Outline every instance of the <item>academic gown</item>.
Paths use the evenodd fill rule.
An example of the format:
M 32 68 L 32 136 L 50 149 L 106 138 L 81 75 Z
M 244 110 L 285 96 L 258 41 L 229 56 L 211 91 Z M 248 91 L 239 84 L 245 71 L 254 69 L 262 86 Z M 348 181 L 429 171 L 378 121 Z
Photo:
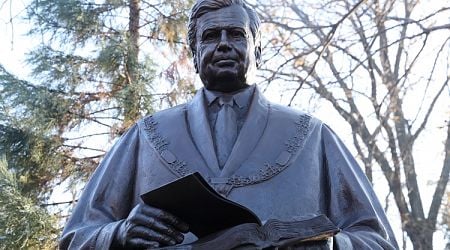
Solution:
M 349 151 L 331 129 L 319 120 L 305 113 L 267 101 L 256 87 L 247 116 L 228 160 L 221 171 L 214 150 L 212 135 L 207 118 L 203 90 L 199 90 L 193 100 L 185 104 L 153 114 L 140 120 L 123 135 L 107 154 L 87 184 L 64 229 L 60 243 L 60 249 L 109 249 L 113 236 L 119 225 L 136 205 L 142 202 L 140 195 L 196 171 L 200 172 L 218 192 L 226 197 L 251 209 L 263 221 L 270 219 L 291 220 L 304 215 L 325 214 L 342 231 L 334 237 L 334 245 L 341 249 L 394 249 L 398 247 L 384 212 L 370 184 Z M 189 241 L 191 237 L 186 237 L 185 242 Z

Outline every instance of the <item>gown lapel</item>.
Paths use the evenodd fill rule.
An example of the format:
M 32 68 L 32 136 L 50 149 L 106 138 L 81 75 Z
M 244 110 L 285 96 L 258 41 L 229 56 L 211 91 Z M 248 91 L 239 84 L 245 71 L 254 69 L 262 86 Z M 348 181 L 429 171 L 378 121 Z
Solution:
M 191 138 L 204 160 L 208 168 L 213 172 L 215 176 L 219 176 L 221 171 L 218 164 L 217 158 L 215 153 L 213 141 L 210 127 L 209 122 L 206 115 L 205 102 L 203 91 L 201 88 L 195 96 L 192 101 L 188 103 L 187 110 L 187 120 L 191 134 Z

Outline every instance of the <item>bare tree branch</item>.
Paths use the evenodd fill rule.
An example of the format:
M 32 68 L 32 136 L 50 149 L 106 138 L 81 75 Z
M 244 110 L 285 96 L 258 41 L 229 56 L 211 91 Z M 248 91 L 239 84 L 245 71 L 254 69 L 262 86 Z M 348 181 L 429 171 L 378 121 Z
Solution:
M 332 28 L 328 33 L 325 39 L 322 43 L 322 48 L 318 55 L 316 60 L 314 61 L 310 70 L 307 75 L 302 82 L 301 81 L 298 88 L 297 88 L 292 96 L 291 100 L 289 102 L 289 106 L 290 106 L 300 90 L 305 82 L 311 75 L 315 69 L 316 66 L 318 62 L 329 45 L 332 40 L 332 39 L 338 28 L 349 16 L 353 14 L 354 11 L 361 5 L 366 1 L 364 0 L 360 0 L 359 2 L 355 4 L 353 8 L 341 18 L 338 22 L 333 25 L 332 24 Z M 293 5 L 292 8 L 298 12 L 300 11 L 297 6 Z
M 446 79 L 446 80 L 437 93 L 434 97 L 430 105 L 429 106 L 422 123 L 421 124 L 412 137 L 412 140 L 416 140 L 420 134 L 425 128 L 430 116 L 434 109 L 436 103 L 439 98 L 447 86 L 448 89 L 449 85 L 450 77 Z
M 447 123 L 447 138 L 445 144 L 445 150 L 444 148 L 445 155 L 444 162 L 438 182 L 435 191 L 433 195 L 432 203 L 431 203 L 428 215 L 428 219 L 431 225 L 435 227 L 437 218 L 439 211 L 439 209 L 442 203 L 442 199 L 445 193 L 446 188 L 449 180 L 450 168 L 450 120 Z

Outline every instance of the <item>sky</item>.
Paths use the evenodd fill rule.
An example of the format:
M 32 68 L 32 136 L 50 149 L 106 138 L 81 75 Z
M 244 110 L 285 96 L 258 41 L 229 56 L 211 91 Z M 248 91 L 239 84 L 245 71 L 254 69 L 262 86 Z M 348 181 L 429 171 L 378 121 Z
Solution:
M 4 66 L 7 70 L 23 79 L 33 80 L 31 73 L 30 67 L 25 63 L 26 53 L 32 50 L 38 43 L 37 38 L 31 38 L 25 35 L 31 25 L 28 21 L 17 18 L 18 15 L 24 14 L 26 0 L 0 0 L 0 64 Z M 418 170 L 421 189 L 425 190 L 422 196 L 424 200 L 425 208 L 427 211 L 431 198 L 431 192 L 433 189 L 429 183 L 436 179 L 438 172 L 435 170 L 440 168 L 443 161 L 443 157 L 442 150 L 436 150 L 441 148 L 445 134 L 439 133 L 437 134 L 427 134 L 418 144 L 418 150 L 422 156 L 418 158 L 417 165 L 429 166 Z M 314 114 L 327 123 L 334 124 L 334 121 L 341 119 L 338 115 L 327 112 L 330 108 L 328 103 L 320 104 Z M 437 116 L 432 118 L 437 120 L 439 115 L 450 116 L 450 99 L 447 95 L 445 101 L 441 101 L 437 108 L 440 109 Z M 342 126 L 332 127 L 343 137 L 347 145 L 350 145 L 352 141 L 347 126 Z M 444 249 L 445 243 L 442 232 L 437 232 L 435 235 L 435 245 L 436 249 Z M 378 193 L 386 193 L 386 186 L 382 176 L 378 174 L 379 181 L 376 187 Z M 268 96 L 272 101 L 284 103 L 286 102 L 281 95 Z M 400 226 L 398 221 L 393 220 L 394 228 L 397 228 L 397 240 L 401 242 L 401 236 L 398 229 Z M 65 197 L 59 196 L 53 201 L 64 201 Z M 397 216 L 395 211 L 387 215 L 391 218 Z M 14 23 L 10 22 L 10 17 L 14 17 Z M 65 187 L 60 187 L 62 192 Z M 425 133 L 431 133 L 426 131 Z

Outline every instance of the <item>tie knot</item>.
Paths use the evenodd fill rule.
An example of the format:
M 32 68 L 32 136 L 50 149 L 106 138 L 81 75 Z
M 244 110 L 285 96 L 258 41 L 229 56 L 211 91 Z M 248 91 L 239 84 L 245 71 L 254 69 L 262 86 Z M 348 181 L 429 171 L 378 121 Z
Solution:
M 221 108 L 223 105 L 227 105 L 231 107 L 233 107 L 233 97 L 231 96 L 223 96 L 219 97 L 219 104 Z

